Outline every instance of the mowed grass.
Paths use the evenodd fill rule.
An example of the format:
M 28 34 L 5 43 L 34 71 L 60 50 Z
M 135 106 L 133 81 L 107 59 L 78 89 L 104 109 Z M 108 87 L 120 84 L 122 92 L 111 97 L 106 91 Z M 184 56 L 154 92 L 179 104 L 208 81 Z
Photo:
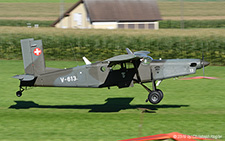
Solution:
M 209 28 L 201 29 L 188 29 L 184 30 L 176 29 L 169 29 L 149 30 L 111 30 L 91 29 L 87 30 L 77 29 L 76 30 L 66 29 L 51 28 L 45 27 L 37 28 L 17 27 L 4 26 L 0 27 L 0 33 L 5 36 L 1 37 L 9 38 L 8 36 L 12 35 L 12 34 L 22 38 L 27 38 L 28 34 L 30 36 L 42 36 L 46 35 L 51 36 L 72 36 L 75 34 L 80 36 L 91 35 L 104 35 L 108 37 L 109 36 L 117 35 L 128 36 L 141 36 L 139 35 L 147 36 L 151 36 L 152 38 L 161 37 L 175 37 L 180 36 L 185 37 L 185 36 L 189 37 L 194 36 L 205 38 L 205 37 L 216 36 L 220 36 L 225 37 L 225 30 L 224 28 L 218 29 Z
M 207 1 L 201 2 L 195 2 L 185 1 L 182 3 L 179 1 L 173 2 L 175 1 L 164 1 L 166 2 L 161 1 L 163 2 L 158 2 L 159 8 L 163 19 L 180 20 L 182 15 L 184 20 L 188 20 L 192 19 L 197 20 L 208 20 L 219 19 L 223 19 L 225 18 L 224 14 L 225 12 L 223 6 L 225 5 L 225 1 L 211 1 L 205 2 Z M 222 9 L 220 10 L 215 10 L 217 9 Z
M 55 0 L 37 0 L 39 1 L 33 0 L 0 0 L 0 2 L 5 3 L 41 3 L 39 2 L 44 3 L 58 3 L 63 1 Z M 79 1 L 77 0 L 63 0 L 64 3 L 73 3 Z
M 205 69 L 207 76 L 218 77 L 218 80 L 183 80 L 171 79 L 163 81 L 159 88 L 163 90 L 165 95 L 161 103 L 157 105 L 153 105 L 144 102 L 147 96 L 147 91 L 137 84 L 131 88 L 120 89 L 113 87 L 109 90 L 105 88 L 98 89 L 78 88 L 33 88 L 23 92 L 23 96 L 19 98 L 14 95 L 18 89 L 19 81 L 11 77 L 17 74 L 24 74 L 23 62 L 19 60 L 0 60 L 0 88 L 1 92 L 0 107 L 0 140 L 94 140 L 98 141 L 103 140 L 118 140 L 164 133 L 175 132 L 192 135 L 201 135 L 208 136 L 225 137 L 225 108 L 224 103 L 225 99 L 224 95 L 225 87 L 225 67 L 210 66 Z M 60 68 L 71 67 L 83 64 L 82 62 L 51 61 L 47 61 L 47 66 Z M 149 113 L 143 113 L 137 108 L 145 108 L 149 109 Z M 202 75 L 202 70 L 199 70 L 194 76 Z M 151 87 L 149 82 L 148 86 Z
M 224 15 L 225 11 L 224 4 L 225 6 L 225 1 L 221 0 L 221 1 L 218 0 L 214 1 L 200 0 L 196 1 L 190 0 L 184 1 L 182 4 L 179 0 L 174 1 L 166 0 L 157 1 L 160 11 L 161 15 L 164 20 L 180 20 L 182 14 L 184 20 L 218 20 L 225 19 Z M 0 6 L 0 19 L 17 20 L 23 20 L 48 21 L 52 21 L 57 20 L 60 14 L 60 1 L 48 0 L 49 1 L 39 0 L 41 1 L 27 0 L 24 1 L 20 0 L 0 0 L 1 5 Z M 64 11 L 68 10 L 71 7 L 77 2 L 77 0 L 71 1 L 73 0 L 64 0 Z M 182 12 L 181 10 L 182 7 Z

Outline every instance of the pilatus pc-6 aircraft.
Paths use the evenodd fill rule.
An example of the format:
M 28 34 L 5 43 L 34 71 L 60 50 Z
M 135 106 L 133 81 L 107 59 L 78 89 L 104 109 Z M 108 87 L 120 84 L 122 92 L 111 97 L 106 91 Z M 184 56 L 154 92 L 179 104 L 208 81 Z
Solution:
M 127 48 L 127 54 L 116 56 L 100 62 L 91 63 L 87 58 L 83 57 L 86 65 L 82 66 L 78 66 L 73 68 L 62 69 L 52 68 L 48 68 L 45 66 L 44 53 L 42 44 L 42 40 L 27 39 L 23 39 L 21 43 L 25 74 L 21 75 L 17 75 L 12 78 L 20 79 L 20 89 L 15 93 L 18 97 L 22 96 L 22 92 L 24 91 L 24 87 L 76 87 L 99 88 L 107 87 L 109 88 L 112 86 L 118 86 L 119 88 L 132 87 L 134 83 L 142 85 L 149 93 L 146 102 L 148 101 L 153 104 L 158 104 L 162 100 L 163 96 L 163 92 L 159 89 L 157 89 L 156 80 L 158 85 L 162 80 L 175 77 L 188 75 L 195 73 L 197 69 L 201 69 L 205 66 L 209 65 L 209 63 L 203 60 L 197 59 L 176 59 L 154 60 L 147 54 L 151 53 L 147 51 L 141 51 L 133 52 Z M 152 90 L 143 84 L 148 82 L 152 82 Z

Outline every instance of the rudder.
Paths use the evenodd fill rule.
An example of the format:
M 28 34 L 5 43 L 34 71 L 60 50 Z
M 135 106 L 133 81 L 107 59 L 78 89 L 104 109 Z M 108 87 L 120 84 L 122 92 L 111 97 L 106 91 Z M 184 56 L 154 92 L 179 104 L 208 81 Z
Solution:
M 21 41 L 21 45 L 23 58 L 25 73 L 27 74 L 34 75 L 36 76 L 40 74 L 45 73 L 45 65 L 44 54 L 43 49 L 42 40 L 35 40 L 32 38 L 28 39 L 22 39 Z

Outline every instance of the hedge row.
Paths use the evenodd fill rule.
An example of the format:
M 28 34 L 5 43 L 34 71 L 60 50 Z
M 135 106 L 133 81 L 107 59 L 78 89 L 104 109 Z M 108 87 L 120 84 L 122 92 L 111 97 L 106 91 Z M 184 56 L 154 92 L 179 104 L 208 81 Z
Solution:
M 182 24 L 181 21 L 169 20 L 164 20 L 159 22 L 159 28 L 181 28 L 182 25 L 184 29 L 185 28 L 225 28 L 225 20 L 184 20 Z
M 225 28 L 225 20 L 186 20 L 183 22 L 184 28 Z M 20 20 L 0 20 L 0 26 L 20 26 L 24 27 L 30 25 L 28 24 L 29 22 L 31 26 L 35 26 L 33 25 L 37 24 L 41 27 L 48 27 L 55 21 L 38 21 Z M 171 20 L 164 20 L 159 22 L 159 28 L 181 28 L 181 21 Z
M 45 58 L 49 60 L 80 60 L 84 55 L 92 61 L 97 61 L 109 58 L 113 56 L 126 53 L 125 48 L 129 48 L 134 51 L 143 50 L 147 50 L 151 52 L 150 56 L 157 59 L 158 58 L 168 59 L 175 58 L 202 58 L 202 52 L 204 52 L 206 60 L 210 62 L 215 65 L 225 65 L 225 41 L 223 37 L 218 36 L 201 38 L 202 37 L 188 36 L 168 36 L 151 38 L 147 36 L 141 35 L 134 36 L 118 35 L 102 35 L 98 34 L 94 35 L 93 34 L 81 36 L 82 35 L 65 36 L 67 35 L 62 36 L 36 35 L 27 35 L 25 34 L 21 35 L 13 34 L 15 35 L 0 36 L 0 59 L 22 59 L 21 49 L 20 44 L 20 39 L 31 37 L 38 39 L 42 39 L 44 48 Z
M 0 20 L 0 26 L 12 26 L 25 27 L 29 26 L 34 27 L 36 23 L 37 24 L 38 24 L 39 27 L 48 27 L 54 22 L 52 21 L 38 21 L 22 20 Z

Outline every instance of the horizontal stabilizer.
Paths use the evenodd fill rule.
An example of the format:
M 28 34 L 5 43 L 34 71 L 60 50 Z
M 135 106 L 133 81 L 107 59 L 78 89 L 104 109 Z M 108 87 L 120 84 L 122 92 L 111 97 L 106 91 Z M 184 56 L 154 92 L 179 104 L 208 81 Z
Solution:
M 83 57 L 83 59 L 86 65 L 93 64 L 85 57 Z
M 17 76 L 13 76 L 13 78 L 25 81 L 29 81 L 34 80 L 35 77 L 32 75 L 15 75 Z

